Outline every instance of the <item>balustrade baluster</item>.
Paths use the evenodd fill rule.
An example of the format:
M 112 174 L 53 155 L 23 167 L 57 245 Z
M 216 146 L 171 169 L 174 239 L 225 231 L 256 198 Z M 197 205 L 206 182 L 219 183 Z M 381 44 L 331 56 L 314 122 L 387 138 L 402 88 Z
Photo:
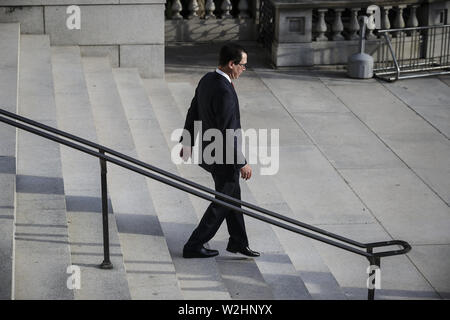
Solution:
M 230 0 L 223 0 L 221 7 L 222 13 L 222 18 L 230 18 L 232 17 L 230 13 L 230 12 L 232 9 L 232 5 Z
M 197 18 L 198 18 L 198 12 L 199 8 L 200 8 L 198 3 L 197 0 L 191 0 L 189 1 L 188 10 L 189 12 L 188 19 Z
M 391 26 L 389 18 L 389 10 L 392 9 L 392 6 L 385 6 L 382 8 L 381 17 L 381 28 L 386 30 L 391 29 Z
M 408 8 L 410 8 L 410 14 L 407 23 L 407 27 L 418 27 L 419 25 L 418 19 L 417 16 L 417 12 L 416 12 L 419 5 L 412 5 Z M 414 34 L 414 31 L 410 31 L 409 30 L 408 35 L 410 35 Z
M 377 38 L 373 33 L 376 27 L 375 20 L 375 16 L 373 10 L 368 17 L 367 27 L 367 31 L 366 36 L 365 34 L 367 40 L 376 40 Z
M 249 16 L 248 12 L 249 6 L 247 0 L 240 0 L 238 5 L 239 13 L 239 17 L 242 18 L 248 18 Z
M 213 0 L 207 0 L 206 4 L 205 5 L 205 19 L 215 19 L 216 17 L 213 12 L 216 8 L 215 9 L 215 4 Z
M 357 40 L 359 39 L 358 34 L 359 29 L 360 31 L 360 26 L 358 20 L 358 12 L 362 9 L 360 8 L 351 8 L 351 15 L 350 22 L 348 30 L 350 32 L 349 36 L 349 40 Z
M 403 9 L 406 8 L 406 5 L 399 5 L 398 7 L 397 5 L 396 16 L 394 23 L 394 28 L 398 29 L 399 28 L 405 28 L 405 22 L 403 16 Z M 400 37 L 402 32 L 400 31 L 396 32 L 394 34 L 395 37 Z
M 325 13 L 329 10 L 327 9 L 318 9 L 319 17 L 319 18 L 314 31 L 317 33 L 316 40 L 317 41 L 328 41 L 328 39 L 325 35 L 325 34 L 327 31 L 327 26 L 325 20 Z
M 180 13 L 182 10 L 182 6 L 180 0 L 174 0 L 171 7 L 172 11 L 172 19 L 176 20 L 180 19 L 184 19 L 183 18 Z
M 342 21 L 342 12 L 345 10 L 340 8 L 338 9 L 334 9 L 335 13 L 335 18 L 333 23 L 332 28 L 333 33 L 332 40 L 337 41 L 345 40 L 342 34 L 342 32 L 344 29 L 344 27 Z
M 188 6 L 188 8 L 189 14 L 187 18 L 189 19 L 198 18 L 198 12 L 199 8 L 200 8 L 198 3 L 197 0 L 190 0 Z

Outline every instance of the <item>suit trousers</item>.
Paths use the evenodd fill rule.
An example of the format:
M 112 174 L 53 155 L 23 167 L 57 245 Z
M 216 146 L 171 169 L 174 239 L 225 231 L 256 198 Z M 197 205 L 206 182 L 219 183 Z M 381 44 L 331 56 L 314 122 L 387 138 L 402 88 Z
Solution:
M 190 237 L 184 248 L 193 249 L 199 249 L 207 242 L 212 239 L 218 230 L 224 219 L 226 220 L 228 231 L 230 236 L 228 245 L 234 248 L 240 249 L 248 246 L 248 241 L 245 226 L 243 214 L 231 209 L 212 202 L 205 212 L 199 224 Z M 241 198 L 241 192 L 239 182 L 239 169 L 231 173 L 221 173 L 213 172 L 212 175 L 215 185 L 215 190 L 240 200 Z

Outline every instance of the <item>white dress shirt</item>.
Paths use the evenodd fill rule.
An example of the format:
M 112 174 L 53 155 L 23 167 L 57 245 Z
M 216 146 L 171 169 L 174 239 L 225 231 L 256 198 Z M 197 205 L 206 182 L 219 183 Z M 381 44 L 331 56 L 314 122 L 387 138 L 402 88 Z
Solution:
M 231 84 L 231 80 L 230 78 L 227 74 L 220 70 L 221 69 L 216 68 L 216 69 L 215 71 L 226 78 Z

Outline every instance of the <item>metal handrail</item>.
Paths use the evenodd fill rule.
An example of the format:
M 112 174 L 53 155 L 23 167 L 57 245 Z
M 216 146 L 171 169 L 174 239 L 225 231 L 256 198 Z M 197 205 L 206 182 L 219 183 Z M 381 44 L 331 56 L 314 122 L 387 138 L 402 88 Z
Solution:
M 372 243 L 361 243 L 304 223 L 257 206 L 234 198 L 206 187 L 123 154 L 104 146 L 16 114 L 0 109 L 0 122 L 10 125 L 64 145 L 100 159 L 101 169 L 102 201 L 104 253 L 104 260 L 100 266 L 104 268 L 112 268 L 109 255 L 108 208 L 106 178 L 107 172 L 105 163 L 109 162 L 158 181 L 170 186 L 189 193 L 209 201 L 216 203 L 254 218 L 304 236 L 342 249 L 366 257 L 371 264 L 380 267 L 380 258 L 390 256 L 405 254 L 411 250 L 411 246 L 407 242 L 400 240 L 394 240 Z M 240 206 L 245 207 L 317 233 L 321 235 L 311 233 L 242 208 Z M 378 252 L 373 252 L 374 248 L 398 245 L 403 249 Z M 375 288 L 369 288 L 368 299 L 374 299 Z M 365 251 L 350 246 L 367 249 Z M 339 243 L 328 238 L 344 242 Z M 211 197 L 208 193 L 216 197 Z M 96 149 L 90 149 L 85 146 Z M 132 165 L 126 162 L 134 163 Z M 108 153 L 113 156 L 106 155 Z

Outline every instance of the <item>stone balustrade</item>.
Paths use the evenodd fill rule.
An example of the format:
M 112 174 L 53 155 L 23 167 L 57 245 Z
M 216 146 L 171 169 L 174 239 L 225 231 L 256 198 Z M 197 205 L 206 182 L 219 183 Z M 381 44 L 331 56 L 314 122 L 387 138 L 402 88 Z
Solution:
M 334 8 L 317 8 L 312 10 L 313 17 L 317 17 L 313 21 L 314 26 L 313 29 L 314 34 L 313 41 L 336 41 L 355 40 L 359 39 L 360 25 L 357 18 L 362 15 L 367 15 L 369 19 L 364 37 L 368 40 L 374 40 L 379 37 L 374 33 L 375 29 L 375 12 L 366 13 L 367 6 L 353 7 L 343 7 Z M 418 15 L 418 8 L 422 6 L 416 3 L 410 4 L 399 4 L 397 0 L 395 4 L 388 2 L 389 5 L 384 4 L 379 6 L 380 10 L 380 21 L 381 29 L 416 27 L 423 25 L 428 25 L 425 19 L 421 19 L 422 24 L 419 23 Z
M 184 0 L 186 1 L 178 0 L 168 0 L 166 4 L 166 18 L 169 20 L 194 19 L 196 18 L 201 19 L 216 19 L 239 18 L 249 18 L 253 16 L 250 4 L 251 0 L 237 0 L 233 1 L 229 0 Z
M 375 4 L 379 6 L 380 10 L 381 29 L 413 27 L 429 25 L 429 17 L 424 17 L 424 12 L 428 7 L 430 2 L 437 5 L 438 1 L 430 1 L 426 2 L 418 0 L 410 0 L 390 1 L 386 0 L 372 1 L 342 1 L 338 0 L 334 1 L 288 0 L 261 0 L 264 2 L 269 2 L 280 12 L 290 12 L 299 11 L 303 12 L 303 17 L 310 15 L 312 18 L 312 41 L 337 41 L 354 40 L 359 39 L 360 26 L 357 18 L 362 15 L 369 15 L 369 21 L 367 28 L 366 39 L 373 40 L 377 38 L 375 34 L 374 12 L 370 13 L 366 13 L 367 7 L 371 4 Z M 434 16 L 438 12 L 439 19 L 442 19 L 443 15 L 447 15 L 445 1 L 441 1 L 441 6 L 435 9 Z M 435 24 L 445 22 L 434 19 Z M 421 14 L 420 20 L 418 14 Z
M 376 28 L 377 23 L 383 29 L 388 29 L 434 25 L 446 23 L 450 4 L 450 0 L 168 0 L 166 6 L 165 39 L 167 43 L 175 42 L 250 41 L 258 40 L 262 42 L 267 51 L 270 62 L 276 66 L 304 66 L 320 64 L 346 64 L 348 56 L 358 51 L 360 32 L 359 16 L 366 15 L 370 18 L 364 36 L 368 42 L 366 47 L 369 53 L 376 47 L 380 40 Z M 371 5 L 377 5 L 380 9 L 377 14 L 366 10 Z M 401 32 L 392 36 L 401 36 Z
M 374 0 L 370 1 L 354 0 L 261 0 L 262 8 L 259 31 L 259 36 L 267 50 L 271 62 L 276 66 L 298 66 L 322 64 L 346 64 L 349 55 L 358 51 L 360 32 L 359 16 L 364 15 L 369 17 L 366 32 L 363 36 L 368 40 L 366 47 L 369 53 L 373 52 L 381 40 L 376 31 L 376 22 L 384 29 L 394 29 L 410 27 L 426 26 L 447 23 L 450 1 L 440 0 Z M 377 5 L 380 9 L 377 15 L 373 12 L 367 12 L 367 8 L 371 5 Z M 401 36 L 401 32 L 392 34 L 394 37 Z M 275 24 L 272 28 L 268 27 L 269 24 Z
M 257 29 L 259 0 L 168 0 L 166 3 L 165 39 L 167 43 L 180 42 L 210 42 L 235 41 L 239 40 L 250 41 L 256 40 Z

